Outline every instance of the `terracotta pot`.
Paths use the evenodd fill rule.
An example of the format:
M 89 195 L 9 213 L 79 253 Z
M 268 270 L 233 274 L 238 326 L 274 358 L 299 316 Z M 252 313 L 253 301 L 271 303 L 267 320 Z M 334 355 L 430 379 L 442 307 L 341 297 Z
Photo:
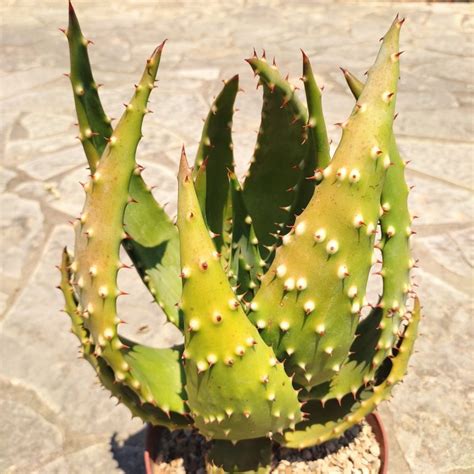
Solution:
M 380 458 L 381 464 L 379 474 L 387 474 L 388 470 L 388 438 L 381 419 L 380 415 L 375 412 L 370 414 L 366 417 L 366 421 L 370 426 L 380 447 Z
M 167 429 L 159 426 L 152 426 L 151 424 L 147 424 L 146 428 L 145 449 L 144 454 L 144 458 L 145 468 L 146 474 L 158 474 L 159 470 L 157 465 L 155 461 L 159 452 L 161 435 L 162 435 L 163 431 L 167 431 Z
M 159 449 L 161 434 L 163 431 L 167 431 L 166 428 L 158 427 L 147 425 L 146 432 L 144 459 L 146 474 L 159 474 L 160 472 L 155 462 Z M 376 413 L 371 413 L 366 417 L 366 421 L 370 426 L 380 447 L 380 458 L 381 464 L 379 474 L 387 474 L 388 464 L 388 439 L 380 416 Z

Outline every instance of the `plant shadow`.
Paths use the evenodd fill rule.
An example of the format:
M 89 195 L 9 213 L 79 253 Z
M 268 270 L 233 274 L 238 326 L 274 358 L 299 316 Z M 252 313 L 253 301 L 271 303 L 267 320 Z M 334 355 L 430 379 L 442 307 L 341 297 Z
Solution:
M 144 453 L 145 439 L 146 433 L 146 429 L 144 426 L 141 430 L 134 434 L 129 436 L 125 441 L 121 442 L 117 441 L 117 433 L 113 434 L 110 440 L 110 449 L 114 459 L 117 463 L 120 470 L 127 474 L 145 474 Z

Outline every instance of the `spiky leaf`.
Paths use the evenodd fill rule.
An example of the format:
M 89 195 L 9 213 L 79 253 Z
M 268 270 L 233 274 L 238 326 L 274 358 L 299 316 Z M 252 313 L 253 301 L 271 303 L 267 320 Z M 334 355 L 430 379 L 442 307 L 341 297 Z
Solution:
M 303 194 L 309 201 L 314 187 L 312 182 L 304 179 L 304 171 L 307 167 L 307 160 L 311 161 L 309 175 L 313 173 L 315 164 L 312 149 L 312 140 L 308 140 L 308 136 L 305 126 L 307 122 L 307 111 L 295 94 L 295 89 L 287 80 L 283 79 L 276 68 L 269 65 L 264 58 L 259 59 L 255 56 L 247 60 L 254 71 L 259 76 L 259 80 L 263 87 L 263 101 L 261 122 L 254 154 L 248 174 L 243 185 L 243 195 L 245 204 L 253 220 L 256 235 L 260 243 L 262 255 L 267 256 L 268 252 L 263 246 L 270 246 L 278 242 L 275 234 L 285 235 L 288 231 L 287 225 L 291 225 L 294 219 L 294 213 L 298 212 L 297 204 L 303 208 L 306 202 L 299 202 L 298 197 Z
M 339 371 L 352 343 L 364 297 L 373 254 L 374 236 L 378 219 L 380 198 L 386 169 L 389 163 L 388 151 L 395 104 L 395 95 L 399 73 L 398 62 L 392 61 L 392 55 L 398 52 L 398 40 L 401 23 L 396 19 L 385 37 L 375 64 L 370 70 L 367 84 L 350 118 L 343 126 L 343 136 L 331 164 L 324 170 L 324 180 L 316 189 L 315 194 L 303 213 L 296 220 L 293 232 L 285 237 L 282 247 L 278 248 L 274 262 L 262 281 L 262 285 L 254 300 L 258 309 L 249 315 L 253 322 L 266 321 L 262 336 L 267 343 L 272 345 L 280 360 L 286 359 L 286 368 L 291 373 L 295 372 L 297 383 L 309 388 L 329 380 Z M 312 265 L 305 265 L 309 258 Z
M 178 225 L 180 236 L 183 283 L 183 294 L 180 307 L 184 315 L 186 330 L 184 358 L 187 386 L 188 402 L 197 426 L 203 434 L 219 439 L 239 440 L 259 437 L 288 427 L 301 418 L 297 393 L 292 387 L 290 378 L 285 374 L 282 364 L 277 362 L 271 349 L 262 340 L 257 331 L 248 320 L 230 286 L 204 222 L 188 165 L 183 151 L 178 179 Z
M 300 449 L 327 441 L 342 435 L 344 431 L 363 420 L 365 416 L 372 412 L 380 402 L 389 398 L 394 385 L 401 381 L 405 374 L 417 334 L 418 326 L 421 317 L 419 300 L 416 300 L 412 317 L 400 343 L 396 354 L 391 361 L 388 376 L 379 384 L 362 391 L 355 400 L 351 395 L 344 398 L 340 405 L 334 398 L 323 407 L 319 401 L 311 401 L 304 407 L 310 414 L 309 420 L 302 422 L 295 431 L 288 431 L 283 436 L 277 435 L 276 440 L 287 447 Z
M 127 232 L 133 239 L 127 242 L 126 249 L 144 282 L 171 322 L 180 327 L 180 323 L 176 304 L 180 299 L 181 283 L 178 277 L 179 269 L 179 245 L 177 231 L 164 210 L 154 199 L 150 189 L 145 183 L 137 169 L 130 182 L 130 198 L 135 204 L 126 209 L 124 221 Z M 80 138 L 92 173 L 95 172 L 99 160 L 112 133 L 110 121 L 103 109 L 98 92 L 98 87 L 93 77 L 88 52 L 88 42 L 82 33 L 75 11 L 69 3 L 69 24 L 66 34 L 69 43 L 71 67 L 70 77 L 80 132 Z M 154 87 L 154 82 L 143 85 L 148 88 Z

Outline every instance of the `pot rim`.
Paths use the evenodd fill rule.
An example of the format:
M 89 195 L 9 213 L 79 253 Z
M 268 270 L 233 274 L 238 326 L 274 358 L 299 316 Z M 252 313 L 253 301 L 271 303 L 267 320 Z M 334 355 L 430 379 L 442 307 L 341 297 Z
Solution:
M 380 447 L 380 456 L 381 465 L 379 470 L 379 474 L 387 474 L 388 470 L 389 449 L 388 442 L 388 437 L 380 415 L 377 412 L 373 412 L 366 416 L 366 421 L 370 426 L 375 436 L 376 440 Z

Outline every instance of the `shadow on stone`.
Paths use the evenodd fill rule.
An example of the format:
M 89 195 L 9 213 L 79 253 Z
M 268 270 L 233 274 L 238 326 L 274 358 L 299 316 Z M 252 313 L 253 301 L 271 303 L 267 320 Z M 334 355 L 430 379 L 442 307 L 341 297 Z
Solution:
M 110 442 L 110 448 L 114 459 L 118 464 L 119 469 L 126 474 L 145 474 L 144 456 L 145 436 L 146 431 L 145 427 L 136 433 L 130 436 L 123 442 L 119 442 L 117 439 L 117 432 L 112 436 Z

